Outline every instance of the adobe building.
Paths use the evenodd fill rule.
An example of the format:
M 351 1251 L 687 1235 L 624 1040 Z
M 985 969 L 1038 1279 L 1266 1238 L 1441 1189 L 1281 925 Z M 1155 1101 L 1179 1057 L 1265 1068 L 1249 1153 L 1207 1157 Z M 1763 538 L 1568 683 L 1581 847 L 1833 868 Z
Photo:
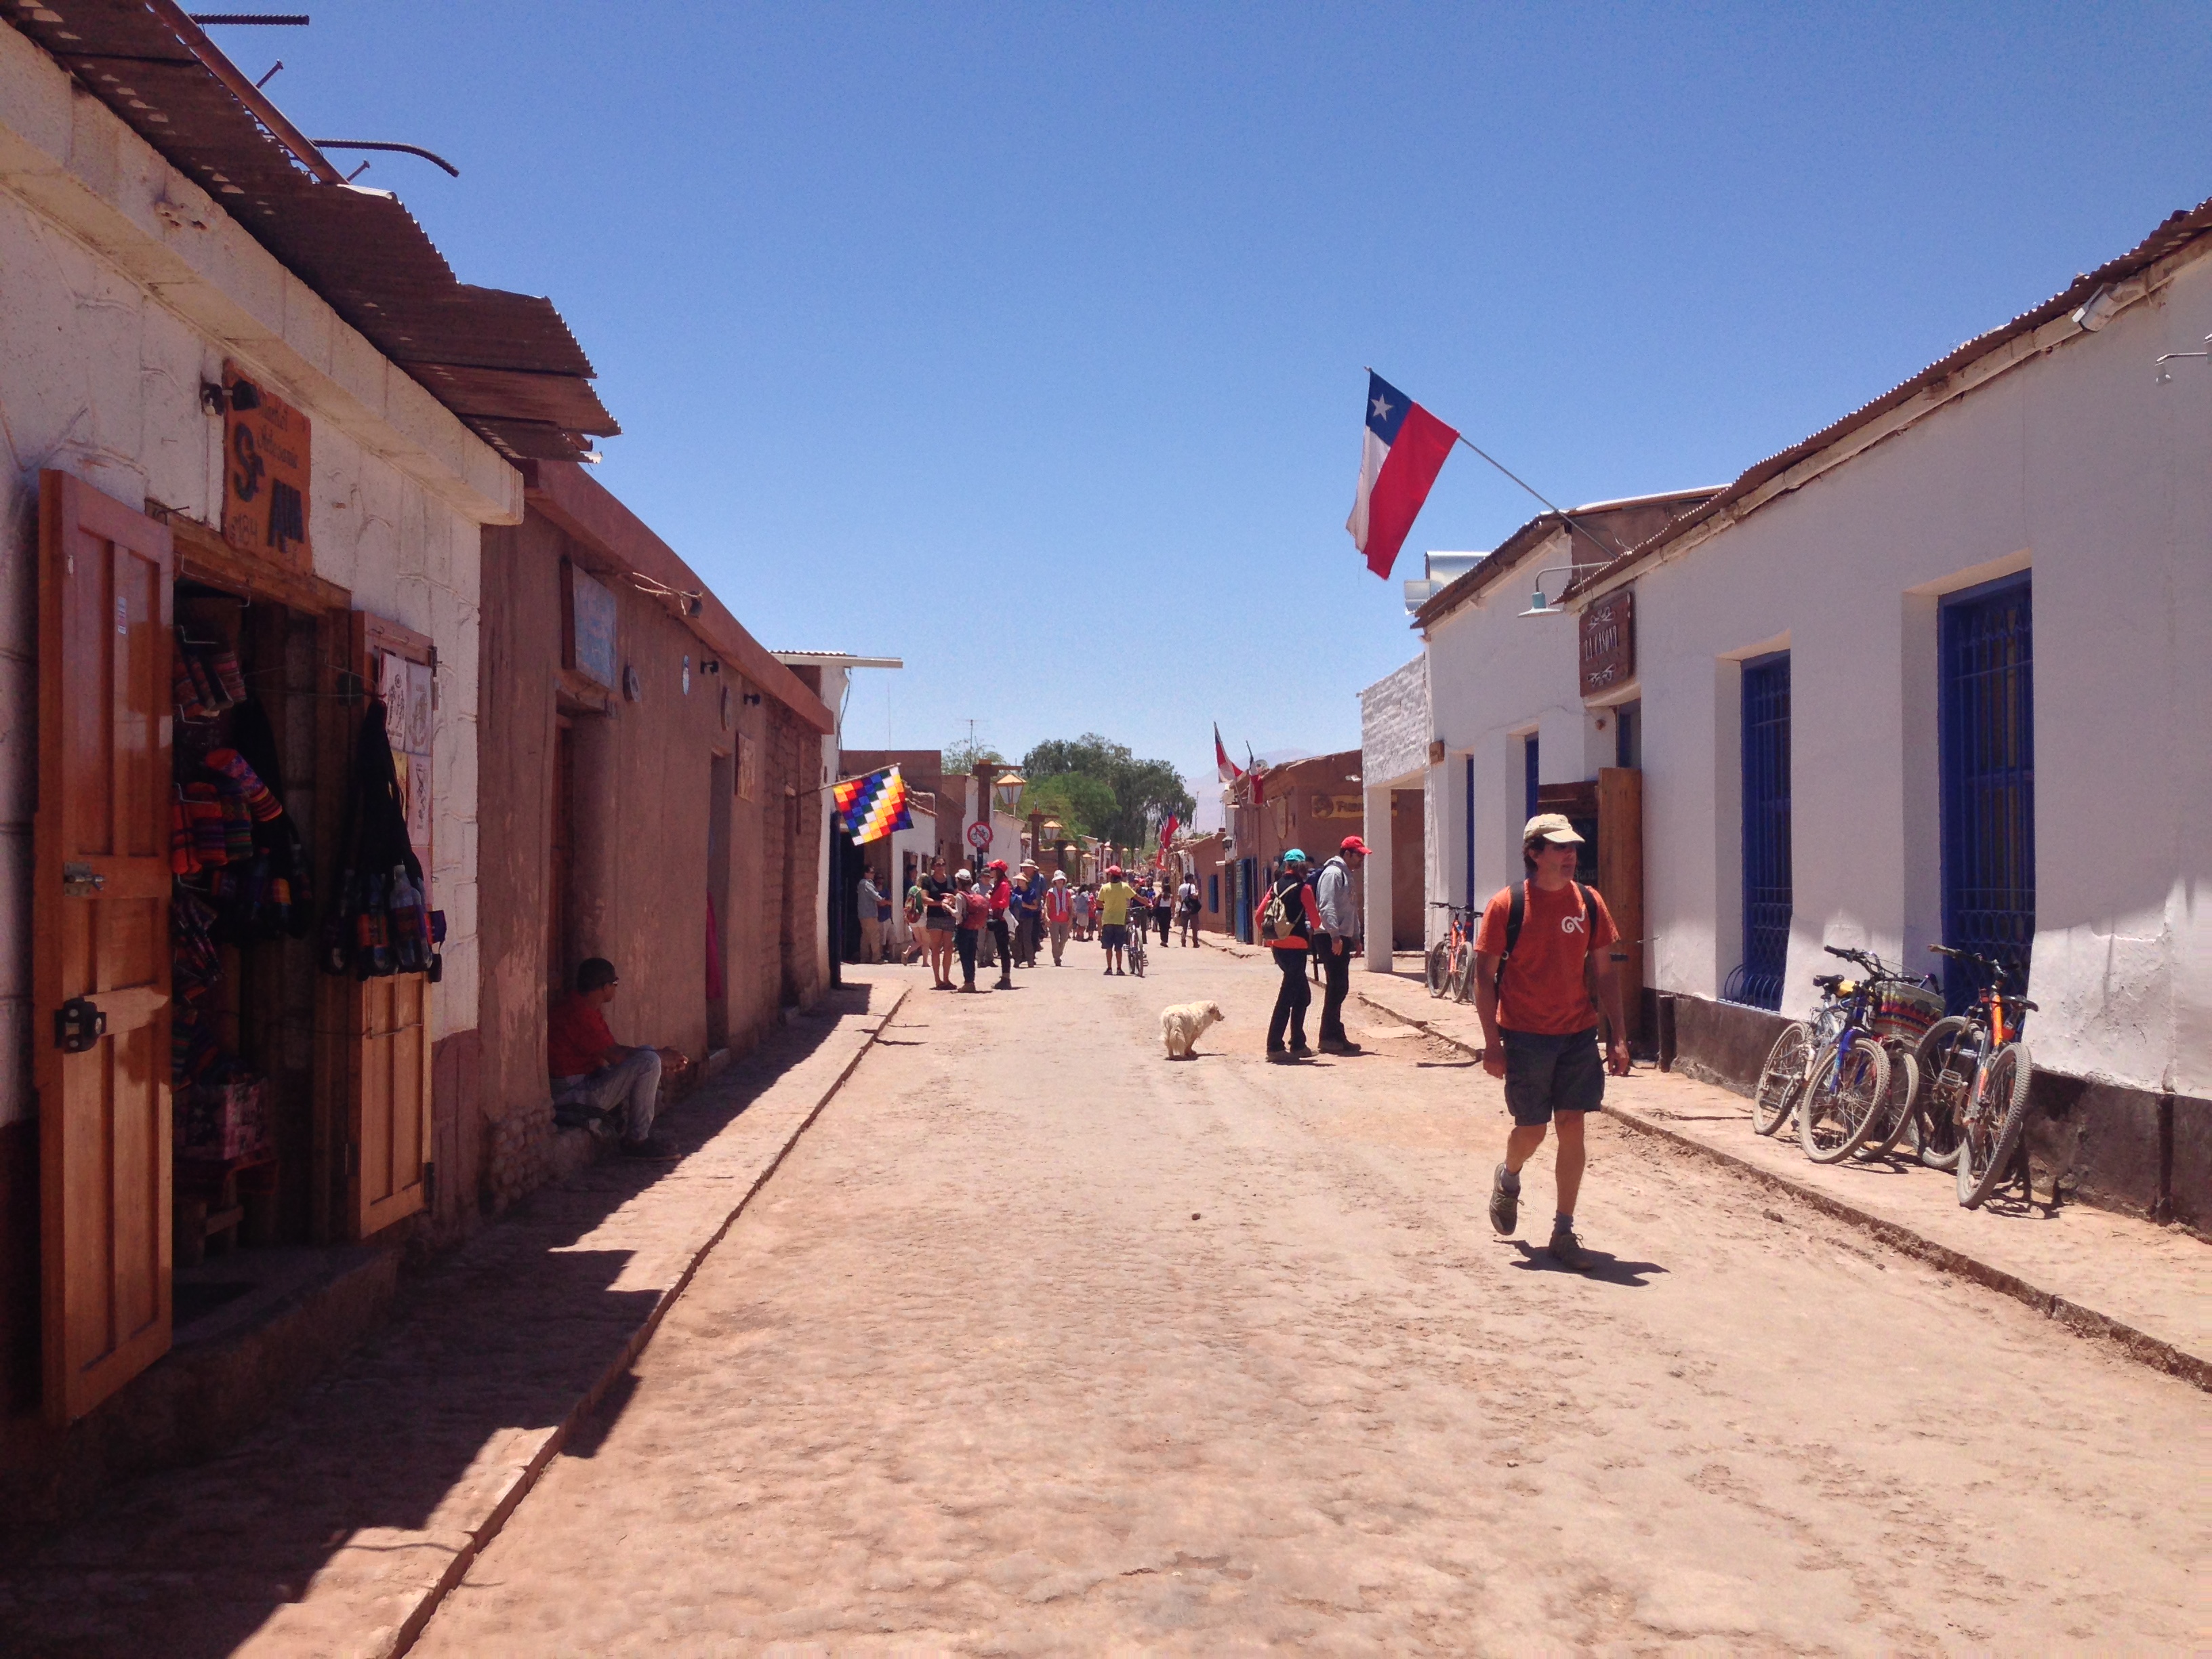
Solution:
M 477 629 L 482 531 L 523 518 L 522 458 L 574 455 L 616 428 L 589 386 L 590 366 L 548 301 L 463 285 L 390 193 L 355 188 L 181 14 L 116 6 L 74 17 L 26 8 L 0 28 L 0 420 L 11 447 L 0 491 L 0 1490 L 9 1525 L 35 1523 L 131 1465 L 210 1449 L 362 1330 L 394 1293 L 398 1243 L 474 1194 L 439 1170 L 461 1115 L 480 1017 Z M 221 1349 L 218 1328 L 271 1334 L 248 1363 Z M 343 879 L 374 815 L 378 867 Z M 337 902 L 357 894 L 373 927 Z
M 586 957 L 614 961 L 622 987 L 608 1018 L 619 1042 L 678 1048 L 711 1069 L 750 1049 L 783 1007 L 810 1006 L 824 987 L 817 942 L 820 836 L 827 799 L 817 781 L 819 741 L 835 725 L 824 704 L 742 627 L 678 555 L 577 464 L 541 461 L 526 465 L 525 520 L 483 535 L 479 711 L 483 737 L 478 814 L 483 841 L 501 849 L 482 875 L 483 981 L 478 1094 L 464 1087 L 438 1152 L 456 1203 L 496 1211 L 592 1151 L 588 1135 L 555 1128 L 547 1079 L 546 1015 Z
M 1228 807 L 1233 891 L 1224 896 L 1234 935 L 1249 942 L 1253 937 L 1253 904 L 1273 874 L 1281 854 L 1295 847 L 1305 851 L 1316 872 L 1347 835 L 1363 834 L 1364 805 L 1362 792 L 1362 751 L 1351 750 L 1254 769 L 1233 791 Z

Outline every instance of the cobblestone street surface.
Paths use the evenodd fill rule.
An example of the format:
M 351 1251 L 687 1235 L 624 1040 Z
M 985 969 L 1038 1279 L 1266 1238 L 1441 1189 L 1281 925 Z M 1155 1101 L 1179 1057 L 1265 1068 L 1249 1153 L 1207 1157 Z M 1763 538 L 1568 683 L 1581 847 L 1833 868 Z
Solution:
M 2207 1395 L 1692 1152 L 1599 1119 L 1579 1218 L 1597 1270 L 1559 1272 L 1538 1249 L 1552 1209 L 1547 1157 L 1528 1170 L 1518 1238 L 1496 1238 L 1482 1209 L 1505 1126 L 1498 1089 L 1454 1047 L 1353 1006 L 1366 1055 L 1278 1068 L 1259 1054 L 1274 973 L 1217 951 L 1154 951 L 1152 976 L 1102 984 L 1094 948 L 999 995 L 913 994 L 849 1080 L 711 1254 L 606 1406 L 568 1445 L 432 1619 L 416 1651 L 441 1656 L 872 1651 L 1299 1650 L 2172 1651 L 2202 1639 L 2190 1568 L 2209 1554 L 2202 1477 Z M 1158 1011 L 1199 997 L 1228 1011 L 1188 1065 L 1162 1058 Z

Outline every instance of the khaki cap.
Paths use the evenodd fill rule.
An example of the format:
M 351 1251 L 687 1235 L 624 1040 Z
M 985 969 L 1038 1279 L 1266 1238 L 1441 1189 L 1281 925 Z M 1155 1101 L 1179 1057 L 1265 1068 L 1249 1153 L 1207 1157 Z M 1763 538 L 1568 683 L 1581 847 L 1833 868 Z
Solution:
M 1581 844 L 1585 839 L 1576 832 L 1569 820 L 1564 814 L 1545 812 L 1528 819 L 1523 836 L 1523 843 L 1540 840 L 1554 844 Z

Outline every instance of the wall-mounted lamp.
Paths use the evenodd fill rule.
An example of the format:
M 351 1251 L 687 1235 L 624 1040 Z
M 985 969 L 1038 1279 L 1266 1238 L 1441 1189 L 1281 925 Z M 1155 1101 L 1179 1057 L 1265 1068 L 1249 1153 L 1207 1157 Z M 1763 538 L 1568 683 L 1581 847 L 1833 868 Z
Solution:
M 1565 573 L 1571 575 L 1581 567 L 1569 566 L 1547 568 L 1537 574 L 1528 609 L 1518 614 L 1522 617 L 1555 616 L 1567 614 L 1564 607 L 1547 600 L 1543 589 L 1543 580 L 1550 574 Z
M 199 392 L 204 410 L 212 414 L 223 414 L 227 409 L 243 412 L 259 408 L 262 401 L 257 385 L 241 377 L 234 380 L 228 386 L 216 382 L 203 382 Z
M 2171 384 L 2172 374 L 2166 366 L 2170 362 L 2181 359 L 2201 359 L 2212 358 L 2212 336 L 2208 336 L 2205 340 L 2206 350 L 2173 352 L 2162 355 L 2155 360 L 2156 369 L 2155 383 L 2160 385 Z
M 758 706 L 762 701 L 762 695 L 757 692 L 749 692 L 744 694 L 743 701 L 746 706 Z

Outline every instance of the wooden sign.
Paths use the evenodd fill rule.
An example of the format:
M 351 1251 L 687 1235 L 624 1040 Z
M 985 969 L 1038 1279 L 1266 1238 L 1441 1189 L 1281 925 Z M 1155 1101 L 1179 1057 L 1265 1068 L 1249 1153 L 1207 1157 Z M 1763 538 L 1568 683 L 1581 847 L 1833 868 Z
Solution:
M 1633 679 L 1637 672 L 1632 586 L 1614 592 L 1587 606 L 1580 616 L 1579 654 L 1582 695 L 1595 696 Z
M 570 568 L 570 666 L 585 674 L 599 685 L 611 690 L 617 684 L 617 601 L 611 591 L 572 564 Z
M 1310 817 L 1319 820 L 1358 820 L 1364 818 L 1364 799 L 1359 793 L 1334 794 L 1316 791 L 1314 795 Z
M 227 362 L 222 371 L 225 387 L 222 534 L 230 545 L 295 570 L 312 571 L 313 561 L 307 524 L 307 503 L 311 481 L 311 423 L 307 416 Z
M 741 732 L 737 738 L 738 761 L 736 770 L 736 793 L 739 799 L 750 802 L 757 799 L 758 793 L 758 763 L 757 742 L 751 735 Z

